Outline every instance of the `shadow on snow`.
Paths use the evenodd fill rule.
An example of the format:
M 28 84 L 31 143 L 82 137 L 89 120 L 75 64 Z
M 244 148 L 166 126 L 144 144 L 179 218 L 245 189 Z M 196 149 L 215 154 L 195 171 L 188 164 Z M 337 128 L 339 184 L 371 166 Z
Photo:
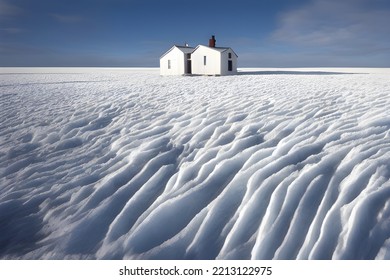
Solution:
M 300 71 L 282 70 L 284 71 L 278 70 L 271 70 L 269 71 L 238 71 L 237 75 L 333 75 L 354 74 L 359 74 L 357 73 L 344 72 L 320 71 Z M 367 74 L 365 73 L 358 73 L 361 74 Z

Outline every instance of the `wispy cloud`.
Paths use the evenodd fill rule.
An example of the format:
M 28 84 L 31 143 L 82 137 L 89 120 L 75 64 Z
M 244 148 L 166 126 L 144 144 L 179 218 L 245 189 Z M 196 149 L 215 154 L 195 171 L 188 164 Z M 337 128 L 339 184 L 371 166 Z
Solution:
M 85 19 L 81 16 L 77 15 L 68 15 L 52 13 L 49 15 L 56 20 L 56 21 L 64 23 L 78 23 L 84 20 Z
M 6 1 L 4 0 L 0 0 L 0 32 L 1 38 L 3 42 L 6 40 L 5 35 L 12 35 L 20 33 L 25 30 L 14 26 L 14 24 L 9 22 L 12 22 L 15 17 L 19 17 L 22 13 L 23 15 L 23 10 L 17 6 L 10 4 Z
M 3 32 L 7 33 L 8 34 L 17 34 L 23 32 L 23 29 L 19 28 L 11 27 L 7 27 L 9 28 L 0 28 L 0 31 Z
M 314 0 L 298 9 L 292 10 L 280 15 L 278 28 L 272 35 L 272 39 L 276 41 L 287 43 L 301 47 L 316 48 L 327 48 L 327 50 L 337 52 L 350 52 L 371 53 L 377 51 L 388 51 L 390 44 L 390 8 L 383 6 L 384 0 L 346 0 L 342 1 L 336 0 Z
M 22 11 L 23 10 L 14 5 L 10 4 L 6 1 L 4 0 L 0 0 L 0 19 L 2 19 L 12 17 L 17 15 L 21 13 Z

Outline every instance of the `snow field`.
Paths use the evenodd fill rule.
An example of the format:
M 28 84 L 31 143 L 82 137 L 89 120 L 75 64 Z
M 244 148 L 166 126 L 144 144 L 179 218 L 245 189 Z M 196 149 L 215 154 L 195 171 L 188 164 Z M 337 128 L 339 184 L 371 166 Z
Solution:
M 390 259 L 390 165 L 390 86 L 388 69 L 243 69 L 240 75 L 221 77 L 160 77 L 157 69 L 99 69 L 77 68 L 20 69 L 2 68 L 0 72 L 0 229 L 0 258 L 53 259 L 75 258 L 124 259 Z

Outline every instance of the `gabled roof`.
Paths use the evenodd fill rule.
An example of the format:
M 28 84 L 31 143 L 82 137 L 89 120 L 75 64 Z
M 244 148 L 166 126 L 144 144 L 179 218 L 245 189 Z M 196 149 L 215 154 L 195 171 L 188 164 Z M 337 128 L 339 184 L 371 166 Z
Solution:
M 211 47 L 204 45 L 198 45 L 196 48 L 185 46 L 174 45 L 166 52 L 160 57 L 160 59 L 170 52 L 172 51 L 172 49 L 176 48 L 178 49 L 185 54 L 193 53 L 193 52 L 201 46 L 204 47 L 217 51 L 221 53 L 226 52 L 224 51 L 230 50 L 234 53 L 237 58 L 238 56 L 231 47 Z
M 181 46 L 175 45 L 173 46 L 166 52 L 160 57 L 160 59 L 170 52 L 172 51 L 172 49 L 176 48 L 178 49 L 185 54 L 191 53 L 193 52 L 195 48 L 186 46 Z
M 195 48 L 187 46 L 181 46 L 175 45 L 178 49 L 182 51 L 182 52 L 187 54 L 188 53 L 192 53 L 192 52 Z
M 238 56 L 234 51 L 232 48 L 228 47 L 211 47 L 204 45 L 198 45 L 193 51 L 193 52 L 200 47 L 200 46 L 205 47 L 209 49 L 217 51 L 221 53 L 226 52 L 224 51 L 230 50 L 234 53 L 237 58 Z

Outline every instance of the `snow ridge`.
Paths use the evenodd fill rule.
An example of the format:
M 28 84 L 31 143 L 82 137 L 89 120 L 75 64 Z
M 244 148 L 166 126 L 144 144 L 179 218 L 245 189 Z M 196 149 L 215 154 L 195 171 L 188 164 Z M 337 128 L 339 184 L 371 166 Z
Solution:
M 390 259 L 390 116 L 390 86 L 388 69 L 301 69 L 241 71 L 240 75 L 225 77 L 159 77 L 157 69 L 27 69 L 2 68 L 0 72 L 0 190 L 0 258 L 33 259 Z

